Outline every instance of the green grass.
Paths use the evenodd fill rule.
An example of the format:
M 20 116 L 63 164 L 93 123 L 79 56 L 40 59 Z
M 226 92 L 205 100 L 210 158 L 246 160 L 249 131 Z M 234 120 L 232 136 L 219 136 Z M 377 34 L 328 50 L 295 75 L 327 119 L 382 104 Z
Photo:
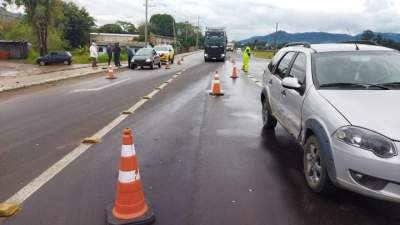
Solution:
M 254 57 L 259 58 L 268 59 L 272 59 L 274 55 L 273 56 L 273 52 L 269 51 L 253 51 L 252 53 Z

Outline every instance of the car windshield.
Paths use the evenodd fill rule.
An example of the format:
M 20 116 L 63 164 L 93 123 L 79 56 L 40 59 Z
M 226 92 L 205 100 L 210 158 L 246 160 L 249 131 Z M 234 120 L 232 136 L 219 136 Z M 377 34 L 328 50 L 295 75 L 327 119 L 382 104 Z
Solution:
M 152 54 L 153 50 L 154 49 L 150 49 L 146 48 L 147 49 L 140 49 L 137 53 L 136 55 L 139 56 L 148 56 Z
M 313 64 L 316 82 L 320 88 L 333 88 L 337 87 L 349 89 L 368 87 L 390 87 L 400 87 L 400 54 L 396 52 L 382 52 L 366 52 L 341 52 L 319 53 L 314 55 L 313 60 Z
M 158 51 L 169 51 L 168 47 L 155 47 L 155 50 Z

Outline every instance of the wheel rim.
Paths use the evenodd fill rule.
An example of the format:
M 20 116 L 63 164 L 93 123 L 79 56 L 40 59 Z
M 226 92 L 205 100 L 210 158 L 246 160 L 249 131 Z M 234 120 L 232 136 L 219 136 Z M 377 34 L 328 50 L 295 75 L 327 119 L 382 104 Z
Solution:
M 318 186 L 320 182 L 322 173 L 321 159 L 319 153 L 319 149 L 314 144 L 310 144 L 306 155 L 306 163 L 305 167 L 306 171 L 306 175 L 308 180 L 312 186 Z

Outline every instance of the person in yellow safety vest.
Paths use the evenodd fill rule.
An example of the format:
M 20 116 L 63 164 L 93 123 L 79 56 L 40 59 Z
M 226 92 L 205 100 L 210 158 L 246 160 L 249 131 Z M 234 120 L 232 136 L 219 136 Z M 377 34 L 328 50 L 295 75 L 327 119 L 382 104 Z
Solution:
M 247 73 L 249 72 L 249 63 L 251 54 L 250 49 L 250 47 L 246 47 L 244 52 L 243 55 L 243 71 Z

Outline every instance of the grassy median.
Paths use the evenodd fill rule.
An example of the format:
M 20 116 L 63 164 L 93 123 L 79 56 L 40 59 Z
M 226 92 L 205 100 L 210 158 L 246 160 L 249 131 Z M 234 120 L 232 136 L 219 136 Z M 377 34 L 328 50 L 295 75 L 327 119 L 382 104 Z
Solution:
M 259 58 L 268 59 L 272 59 L 273 57 L 274 56 L 272 51 L 253 51 L 252 53 L 254 57 Z

